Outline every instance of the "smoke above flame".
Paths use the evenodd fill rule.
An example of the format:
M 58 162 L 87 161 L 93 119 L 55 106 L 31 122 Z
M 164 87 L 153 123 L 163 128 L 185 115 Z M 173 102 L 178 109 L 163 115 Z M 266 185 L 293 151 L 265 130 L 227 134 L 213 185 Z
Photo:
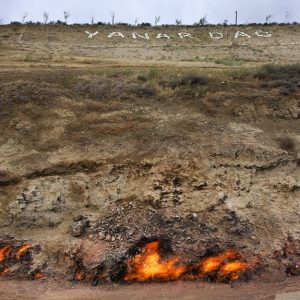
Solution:
M 181 279 L 186 279 L 190 280 L 210 278 L 211 280 L 223 282 L 224 281 L 233 281 L 238 280 L 243 273 L 252 268 L 251 264 L 241 260 L 239 255 L 234 251 L 228 250 L 218 255 L 204 258 L 196 264 L 192 265 L 184 265 L 180 264 L 180 258 L 176 256 L 171 258 L 165 259 L 161 257 L 160 250 L 160 241 L 155 241 L 146 244 L 139 254 L 136 255 L 129 259 L 127 263 L 127 271 L 123 278 L 124 282 L 131 282 L 135 281 L 140 282 L 151 281 L 155 280 L 160 281 L 167 281 Z

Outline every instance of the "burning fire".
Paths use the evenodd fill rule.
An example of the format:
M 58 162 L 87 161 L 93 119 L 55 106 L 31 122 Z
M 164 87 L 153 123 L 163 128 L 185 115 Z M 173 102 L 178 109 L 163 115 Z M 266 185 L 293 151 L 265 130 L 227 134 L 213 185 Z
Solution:
M 223 265 L 226 260 L 231 259 L 237 258 L 237 253 L 236 253 L 233 251 L 229 250 L 219 255 L 211 257 L 209 257 L 203 260 L 200 264 L 201 273 L 205 275 L 206 274 L 208 274 L 217 270 Z
M 187 260 L 183 260 L 180 256 L 165 257 L 162 252 L 163 248 L 160 241 L 158 240 L 144 244 L 139 253 L 129 258 L 126 265 L 127 272 L 122 276 L 122 280 L 126 282 L 168 281 L 181 279 L 186 280 L 207 280 L 217 282 L 227 282 L 239 280 L 244 275 L 248 275 L 245 272 L 250 270 L 256 264 L 243 261 L 240 255 L 236 252 L 232 250 L 228 250 L 216 255 L 203 257 L 201 260 L 193 264 L 182 263 Z M 44 278 L 44 274 L 38 269 L 31 273 L 28 271 L 32 257 L 27 255 L 32 249 L 28 243 L 21 246 L 18 242 L 17 246 L 9 245 L 0 248 L 0 277 L 15 274 L 13 266 L 19 261 L 22 265 L 27 274 L 31 274 L 29 278 L 37 280 Z M 90 277 L 82 261 L 76 261 L 75 270 L 72 280 L 79 281 L 84 281 Z M 107 277 L 101 273 L 95 276 L 97 281 Z
M 3 248 L 0 248 L 0 263 L 5 260 L 6 257 L 10 254 L 11 250 L 11 246 L 7 246 Z
M 182 266 L 178 266 L 178 259 L 177 257 L 169 259 L 162 259 L 159 253 L 159 241 L 155 241 L 147 244 L 141 253 L 131 258 L 128 264 L 129 272 L 125 275 L 124 280 L 127 281 L 145 281 L 157 279 L 158 280 L 175 280 L 181 277 L 186 271 L 186 267 Z
M 8 267 L 4 267 L 2 271 L 0 271 L 0 276 L 5 276 L 8 272 L 9 274 L 9 270 L 10 271 Z
M 234 261 L 226 264 L 220 269 L 218 275 L 220 276 L 220 280 L 221 279 L 228 277 L 233 281 L 239 279 L 239 275 L 251 267 L 251 265 L 247 263 L 238 261 Z
M 251 265 L 247 263 L 239 261 L 239 255 L 235 252 L 231 250 L 228 250 L 223 253 L 219 255 L 207 258 L 200 263 L 200 274 L 203 274 L 205 276 L 217 271 L 217 276 L 219 280 L 223 280 L 227 278 L 233 281 L 239 279 L 239 274 L 245 271 L 251 267 Z
M 85 275 L 84 272 L 83 272 L 79 270 L 78 269 L 75 273 L 75 280 L 77 281 L 81 281 L 85 279 Z
M 23 253 L 27 251 L 29 249 L 30 245 L 28 244 L 24 244 L 24 245 L 20 247 L 16 253 L 16 259 L 19 260 L 20 260 L 21 257 Z
M 207 274 L 217 270 L 219 269 L 221 265 L 223 265 L 226 260 L 231 259 L 237 258 L 237 254 L 233 251 L 229 250 L 222 254 L 215 256 L 207 258 L 203 261 L 200 263 L 200 267 L 203 274 Z
M 136 281 L 141 282 L 153 280 L 166 281 L 180 279 L 180 278 L 193 280 L 208 277 L 214 280 L 223 281 L 227 280 L 234 281 L 239 279 L 241 274 L 251 268 L 251 264 L 241 261 L 238 254 L 232 250 L 228 250 L 221 254 L 203 259 L 202 261 L 194 266 L 189 266 L 179 265 L 179 258 L 175 257 L 168 259 L 163 259 L 159 253 L 160 241 L 155 241 L 145 245 L 140 254 L 138 254 L 131 258 L 127 263 L 128 271 L 122 279 L 126 282 Z
M 29 266 L 28 262 L 30 262 L 30 257 L 23 255 L 30 250 L 30 245 L 26 243 L 21 246 L 8 245 L 2 248 L 0 248 L 0 277 L 5 276 L 9 273 L 11 272 L 12 275 L 18 274 L 20 272 L 13 272 L 14 268 L 13 266 L 17 263 L 16 260 L 21 262 L 21 265 L 26 268 L 24 268 L 24 272 L 26 272 L 26 270 Z M 32 273 L 29 274 L 31 274 L 29 278 L 37 280 L 43 278 L 44 274 L 38 270 L 37 270 Z
M 22 257 L 23 254 L 30 248 L 30 244 L 25 244 L 21 246 L 22 247 L 11 245 L 7 245 L 1 248 L 0 249 L 0 277 L 4 276 L 11 272 L 12 268 L 10 267 L 15 264 L 16 264 L 16 260 L 21 260 L 21 263 L 23 263 L 23 258 L 25 262 L 26 260 L 27 262 L 27 257 Z
M 36 280 L 41 279 L 45 276 L 44 275 L 42 272 L 36 271 L 38 272 L 34 273 L 34 279 Z

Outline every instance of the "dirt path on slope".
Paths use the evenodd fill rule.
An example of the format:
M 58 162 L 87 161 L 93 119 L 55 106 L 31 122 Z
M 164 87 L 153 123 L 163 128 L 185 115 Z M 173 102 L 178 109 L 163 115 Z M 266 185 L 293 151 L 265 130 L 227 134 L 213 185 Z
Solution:
M 254 299 L 265 300 L 270 300 L 299 299 L 300 295 L 300 278 L 294 278 L 278 283 L 260 284 L 254 283 L 242 284 L 234 286 L 226 285 L 213 285 L 195 282 L 182 282 L 158 284 L 153 284 L 113 285 L 107 285 L 96 287 L 90 287 L 79 285 L 73 285 L 70 283 L 65 283 L 63 287 L 59 282 L 34 282 L 4 281 L 0 282 L 0 295 L 1 299 L 20 299 L 21 296 L 23 300 L 52 300 L 56 299 L 65 300 L 76 300 L 111 299 L 115 300 L 120 299 L 129 299 L 133 300 L 144 299 L 184 299 L 188 300 L 197 299 L 214 300 L 229 299 L 250 300 Z

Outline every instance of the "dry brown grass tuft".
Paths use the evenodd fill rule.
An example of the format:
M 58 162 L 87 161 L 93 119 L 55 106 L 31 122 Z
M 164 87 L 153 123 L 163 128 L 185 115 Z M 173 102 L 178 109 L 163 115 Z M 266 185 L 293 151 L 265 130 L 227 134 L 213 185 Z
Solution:
M 295 149 L 295 144 L 294 140 L 290 137 L 285 137 L 279 140 L 280 146 L 281 149 L 288 152 L 293 152 Z
M 170 84 L 171 87 L 174 88 L 186 86 L 191 87 L 199 86 L 208 84 L 209 80 L 208 77 L 203 75 L 198 75 L 191 74 L 183 76 L 181 78 L 177 78 L 171 81 Z
M 3 105 L 8 105 L 14 103 L 22 104 L 30 102 L 35 102 L 41 104 L 49 104 L 53 99 L 63 95 L 66 93 L 64 91 L 50 85 L 46 83 L 39 83 L 27 81 L 22 82 L 10 83 L 3 85 L 1 90 L 0 97 L 0 103 Z
M 143 97 L 147 98 L 156 96 L 156 90 L 151 86 L 146 84 L 142 84 L 138 82 L 131 82 L 125 79 L 118 79 L 97 78 L 93 79 L 85 79 L 76 83 L 74 87 L 74 92 L 78 95 L 89 98 L 97 100 L 103 100 L 114 99 L 125 100 L 130 99 L 133 97 Z
M 261 87 L 266 88 L 278 88 L 279 94 L 284 96 L 288 96 L 294 93 L 299 89 L 300 85 L 300 64 L 288 65 L 282 66 L 269 64 L 262 67 L 254 76 L 259 79 L 265 81 L 261 85 Z

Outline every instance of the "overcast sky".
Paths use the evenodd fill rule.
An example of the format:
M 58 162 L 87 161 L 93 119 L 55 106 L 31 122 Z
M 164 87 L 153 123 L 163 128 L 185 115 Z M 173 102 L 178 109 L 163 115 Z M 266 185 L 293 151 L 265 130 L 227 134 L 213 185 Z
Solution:
M 161 16 L 161 24 L 174 24 L 175 19 L 181 19 L 184 24 L 191 24 L 197 21 L 202 17 L 206 15 L 208 21 L 212 23 L 219 23 L 226 19 L 231 23 L 234 22 L 234 13 L 237 9 L 239 13 L 239 23 L 264 22 L 266 15 L 272 14 L 272 21 L 280 22 L 284 22 L 288 14 L 288 21 L 300 21 L 300 0 L 0 0 L 0 18 L 4 23 L 8 23 L 13 20 L 20 21 L 25 13 L 28 12 L 27 20 L 36 21 L 43 21 L 43 12 L 46 11 L 50 14 L 50 20 L 63 20 L 63 11 L 68 10 L 71 14 L 69 21 L 71 23 L 90 23 L 93 15 L 95 22 L 110 22 L 111 18 L 111 12 L 115 12 L 116 17 L 115 21 L 118 22 L 134 23 L 136 18 L 141 22 L 147 22 L 154 23 L 155 16 Z

